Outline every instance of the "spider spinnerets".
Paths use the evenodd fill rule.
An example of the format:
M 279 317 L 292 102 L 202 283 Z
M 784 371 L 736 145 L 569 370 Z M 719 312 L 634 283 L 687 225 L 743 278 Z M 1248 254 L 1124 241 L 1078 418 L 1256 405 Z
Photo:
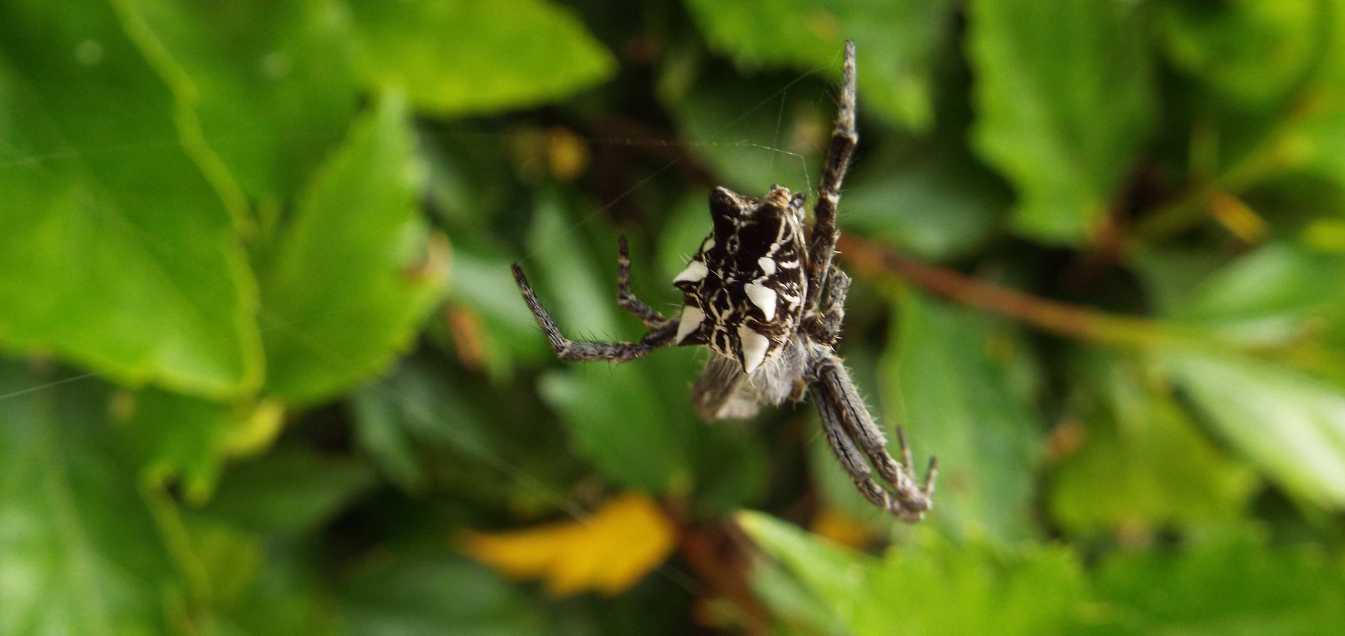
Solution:
M 901 429 L 897 428 L 900 462 L 888 453 L 886 435 L 874 420 L 834 347 L 839 341 L 850 278 L 832 263 L 839 232 L 836 223 L 841 186 L 858 138 L 855 125 L 856 102 L 854 44 L 846 42 L 839 108 L 819 186 L 812 227 L 805 229 L 805 198 L 775 184 L 762 198 L 741 195 L 719 186 L 712 191 L 709 204 L 714 229 L 673 283 L 683 294 L 683 307 L 677 319 L 668 318 L 636 297 L 630 288 L 629 255 L 625 237 L 619 238 L 617 303 L 640 319 L 650 331 L 636 342 L 573 341 L 565 337 L 537 297 L 519 264 L 512 269 L 521 293 L 554 351 L 562 360 L 626 362 L 664 346 L 705 345 L 713 352 L 693 390 L 693 404 L 704 419 L 751 417 L 763 406 L 812 398 L 820 414 L 823 433 L 836 458 L 865 498 L 903 520 L 918 521 L 931 509 L 938 464 L 932 457 L 922 485 L 911 475 L 912 457 Z

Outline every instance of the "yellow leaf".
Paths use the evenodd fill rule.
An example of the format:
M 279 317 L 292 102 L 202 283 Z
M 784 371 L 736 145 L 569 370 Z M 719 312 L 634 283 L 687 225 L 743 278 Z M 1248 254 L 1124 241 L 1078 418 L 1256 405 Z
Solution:
M 574 521 L 548 524 L 524 530 L 499 533 L 469 533 L 464 545 L 469 555 L 511 577 L 522 579 L 536 578 L 545 580 L 549 591 L 556 596 L 572 595 L 591 589 L 612 596 L 628 588 L 663 561 L 675 545 L 675 529 L 672 521 L 648 496 L 628 494 L 609 501 L 592 516 Z

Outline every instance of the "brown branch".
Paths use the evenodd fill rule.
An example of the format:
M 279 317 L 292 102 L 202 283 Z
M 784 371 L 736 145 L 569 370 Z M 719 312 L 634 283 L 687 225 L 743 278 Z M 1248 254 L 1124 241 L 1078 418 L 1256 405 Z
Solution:
M 1157 345 L 1172 339 L 1174 334 L 1159 324 L 1142 318 L 1122 316 L 1052 300 L 1005 288 L 949 269 L 928 264 L 903 256 L 872 242 L 851 236 L 843 236 L 839 244 L 840 255 L 856 272 L 872 278 L 894 275 L 915 286 L 958 303 L 1010 318 L 1053 333 L 1111 344 L 1146 347 Z

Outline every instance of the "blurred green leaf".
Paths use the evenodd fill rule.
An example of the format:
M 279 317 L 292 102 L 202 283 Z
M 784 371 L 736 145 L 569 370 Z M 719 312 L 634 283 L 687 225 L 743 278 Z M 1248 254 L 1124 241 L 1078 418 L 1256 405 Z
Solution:
M 467 402 L 453 382 L 427 365 L 409 362 L 398 367 L 384 379 L 363 388 L 355 394 L 354 405 L 357 440 L 394 482 L 409 490 L 422 490 L 427 484 L 427 477 L 421 454 L 430 447 L 449 445 L 461 450 L 470 457 L 493 458 L 501 452 L 484 415 Z
M 201 137 L 221 158 L 248 194 L 272 205 L 289 201 L 323 157 L 338 144 L 357 107 L 357 84 L 352 62 L 348 25 L 336 0 L 249 0 L 222 4 L 161 2 L 156 0 L 120 0 L 139 46 L 184 105 L 192 107 L 199 117 Z
M 1345 415 L 1345 297 L 1338 282 L 1345 271 L 1345 260 L 1338 254 L 1314 252 L 1288 244 L 1272 242 L 1185 286 L 1187 291 L 1167 310 L 1174 324 L 1213 336 L 1217 345 L 1188 351 L 1160 351 L 1157 359 L 1221 435 L 1293 493 L 1317 503 L 1337 506 L 1345 503 Z M 1150 258 L 1146 267 L 1150 280 L 1169 279 L 1172 264 Z
M 1328 178 L 1338 187 L 1345 187 L 1345 3 L 1338 0 L 1319 0 L 1318 7 L 1323 15 L 1316 20 L 1313 33 L 1325 47 L 1314 71 L 1313 76 L 1304 91 L 1302 104 L 1287 116 L 1290 130 L 1279 150 L 1292 163 L 1302 164 L 1310 172 Z
M 783 566 L 769 559 L 757 559 L 751 566 L 750 584 L 753 592 L 771 612 L 774 623 L 770 633 L 784 636 L 825 634 L 829 636 L 841 636 L 847 634 L 845 627 L 833 609 L 811 592 Z
M 1246 466 L 1231 461 L 1203 437 L 1188 416 L 1166 389 L 1140 377 L 1135 365 L 1121 358 L 1092 355 L 1081 362 L 1075 376 L 1084 391 L 1095 391 L 1096 395 L 1085 395 L 1074 416 L 1082 419 L 1083 447 L 1056 470 L 1050 495 L 1050 508 L 1055 519 L 1070 532 L 1081 533 L 1110 529 L 1147 530 L 1169 523 L 1198 526 L 1230 521 L 1240 513 L 1257 480 Z
M 616 68 L 612 57 L 568 11 L 543 0 L 513 0 L 507 6 L 439 0 L 408 0 L 394 3 L 365 0 L 351 2 L 352 15 L 361 47 L 363 72 L 370 82 L 381 88 L 393 88 L 406 92 L 417 109 L 445 117 L 531 106 L 566 96 L 609 78 Z
M 606 236 L 600 258 L 582 233 L 594 218 L 592 211 L 585 212 L 567 206 L 554 193 L 548 192 L 540 200 L 526 238 L 528 259 L 542 264 L 530 277 L 543 301 L 566 333 L 572 339 L 619 338 L 622 333 L 621 324 L 639 324 L 624 312 L 618 322 L 614 274 L 616 258 L 616 240 L 605 231 L 600 232 Z M 511 292 L 501 300 L 523 304 L 521 297 L 515 298 L 517 287 L 511 283 L 506 289 Z M 541 339 L 541 333 L 534 324 L 534 338 Z
M 554 452 L 565 445 L 565 431 L 554 423 L 538 416 L 535 409 L 500 404 L 507 396 L 494 391 L 482 391 L 463 374 L 448 374 L 429 359 L 420 358 L 406 361 L 386 377 L 357 391 L 354 398 L 356 441 L 391 479 L 404 489 L 417 494 L 451 494 L 460 503 L 468 500 L 518 511 L 552 510 L 567 500 L 563 493 L 578 460 L 567 454 Z
M 1163 363 L 1173 374 L 1175 381 L 1189 393 L 1197 406 L 1226 439 L 1292 492 L 1308 500 L 1337 507 L 1345 505 L 1345 390 L 1285 366 L 1230 353 L 1226 355 L 1176 354 L 1163 355 Z
M 457 353 L 461 356 L 462 339 L 475 336 L 488 372 L 493 379 L 504 381 L 511 380 L 515 364 L 534 361 L 552 355 L 544 340 L 536 339 L 537 325 L 520 296 L 500 292 L 515 286 L 510 270 L 510 260 L 500 250 L 455 244 L 451 262 L 447 294 L 450 312 L 461 311 L 472 318 L 479 329 L 475 334 L 463 333 L 461 327 L 450 320 L 431 322 L 432 333 L 449 336 Z
M 993 543 L 1008 543 L 1034 535 L 1029 508 L 1033 499 L 1033 482 L 1039 460 L 1042 425 L 1034 411 L 1011 389 L 1006 360 L 1026 353 L 1011 333 L 970 312 L 910 292 L 903 295 L 898 311 L 894 312 L 888 348 L 882 364 L 887 421 L 904 427 L 917 455 L 934 454 L 939 457 L 941 472 L 935 511 L 930 518 L 957 536 Z
M 259 558 L 258 567 L 229 598 L 215 600 L 199 620 L 202 633 L 223 636 L 284 636 L 302 633 L 308 635 L 342 634 L 337 609 L 323 589 L 320 570 L 301 557 L 302 550 L 269 546 L 263 551 L 254 537 L 232 546 L 204 545 L 199 548 L 210 565 L 209 573 L 212 577 L 225 578 L 236 576 L 239 569 L 251 565 L 244 559 Z
M 676 289 L 670 283 L 687 265 L 695 251 L 711 232 L 712 228 L 708 207 L 708 191 L 685 196 L 669 210 L 667 222 L 658 235 L 658 281 L 651 280 L 641 286 L 638 281 L 633 281 L 639 293 L 641 287 L 650 290 L 649 302 L 670 313 L 670 308 L 663 307 L 654 299 L 658 293 L 658 298 L 675 298 L 679 305 L 682 299 Z
M 1289 243 L 1272 243 L 1254 250 L 1201 279 L 1170 311 L 1173 319 L 1214 333 L 1241 344 L 1268 347 L 1290 345 L 1302 340 L 1321 341 L 1320 336 L 1330 336 L 1345 319 L 1345 287 L 1339 283 L 1345 279 L 1345 254 L 1312 251 Z M 1327 347 L 1321 353 L 1341 356 L 1340 366 L 1345 369 L 1345 347 Z M 1161 277 L 1169 276 L 1168 270 L 1154 273 Z
M 1198 635 L 1257 634 L 1317 634 L 1333 632 L 1345 624 L 1345 606 L 1338 601 L 1345 593 L 1345 577 L 1338 563 L 1328 561 L 1320 552 L 1302 548 L 1270 548 L 1260 541 L 1244 538 L 1219 538 L 1178 551 L 1161 550 L 1135 555 L 1119 555 L 1104 562 L 1093 585 L 1102 604 L 1091 612 L 1092 629 L 1075 628 L 1072 633 L 1101 634 L 1145 634 L 1162 633 Z
M 687 423 L 680 420 L 686 410 L 661 408 L 672 397 L 663 395 L 638 365 L 593 363 L 578 366 L 565 372 L 553 372 L 543 376 L 539 388 L 544 399 L 561 414 L 571 433 L 575 452 L 592 462 L 608 479 L 616 483 L 657 493 L 686 491 L 693 475 Z
M 688 7 L 712 46 L 733 56 L 741 66 L 789 66 L 803 71 L 821 71 L 838 80 L 844 39 L 855 40 L 861 102 L 893 125 L 919 130 L 929 128 L 933 119 L 931 100 L 931 58 L 946 25 L 952 4 L 941 0 L 900 0 L 876 3 L 853 0 L 841 0 L 820 5 L 796 0 L 774 0 L 767 2 L 688 0 Z
M 915 156 L 904 158 L 879 157 L 864 164 L 862 170 L 847 181 L 841 218 L 842 225 L 929 259 L 944 260 L 966 254 L 984 243 L 1002 224 L 1010 200 L 1002 185 L 983 172 L 973 167 L 972 159 L 939 152 L 921 152 Z
M 367 464 L 346 458 L 325 455 L 307 450 L 282 448 L 257 459 L 239 463 L 224 476 L 214 497 L 202 511 L 207 516 L 227 522 L 241 529 L 266 534 L 297 536 L 314 529 L 342 510 L 352 499 L 372 487 L 375 481 L 374 472 Z
M 695 467 L 693 475 L 697 486 L 692 498 L 700 514 L 714 519 L 755 502 L 765 490 L 770 476 L 769 456 L 760 436 L 771 435 L 769 431 L 758 433 L 734 422 L 703 423 L 695 422 L 694 457 Z M 690 392 L 682 396 L 690 401 Z
M 164 599 L 179 589 L 170 560 L 159 541 L 160 533 L 137 489 L 134 466 L 125 457 L 104 417 L 107 392 L 95 390 L 93 381 L 41 390 L 0 402 L 0 504 L 0 634 L 50 634 L 158 633 L 166 629 Z M 23 372 L 18 364 L 0 363 L 0 396 L 41 384 L 41 380 Z
M 925 531 L 917 544 L 891 548 L 882 560 L 831 546 L 791 526 L 760 513 L 742 513 L 739 522 L 756 543 L 772 557 L 783 562 L 787 569 L 834 611 L 849 633 L 860 635 L 916 634 L 1027 634 L 1062 633 L 1086 595 L 1086 586 L 1078 564 L 1069 551 L 1057 548 L 1033 547 L 1002 555 L 979 545 L 958 545 Z
M 764 192 L 772 183 L 784 183 L 799 191 L 807 191 L 816 179 L 814 166 L 820 165 L 822 148 L 830 132 L 832 112 L 818 107 L 820 98 L 811 100 L 814 91 L 781 82 L 755 81 L 744 82 L 718 72 L 695 77 L 696 81 L 683 92 L 665 90 L 660 95 L 676 119 L 683 137 L 689 140 L 688 149 L 707 162 L 716 177 L 726 185 L 746 193 Z M 708 221 L 708 194 L 701 199 L 703 212 Z
M 133 399 L 133 415 L 125 424 L 130 434 L 142 448 L 145 465 L 142 471 L 148 484 L 161 484 L 169 479 L 181 478 L 187 498 L 197 503 L 204 502 L 212 493 L 220 473 L 230 436 L 242 423 L 239 411 L 234 405 L 207 401 L 187 396 L 151 389 L 137 393 Z
M 267 389 L 293 402 L 313 402 L 333 395 L 382 370 L 414 337 L 416 328 L 438 296 L 440 276 L 434 244 L 426 245 L 426 229 L 416 207 L 421 171 L 412 156 L 412 140 L 400 98 L 386 96 L 354 125 L 345 144 L 321 169 L 300 200 L 298 209 L 262 266 L 263 312 L 261 318 L 269 363 Z
M 1329 8 L 1328 3 L 1317 0 L 1292 0 L 1267 3 L 1254 0 L 1235 0 L 1230 2 L 1212 3 L 1184 1 L 1159 6 L 1158 21 L 1164 50 L 1177 68 L 1201 80 L 1222 97 L 1250 107 L 1275 107 L 1302 81 L 1319 54 L 1318 27 L 1325 24 L 1323 10 Z
M 668 401 L 668 396 L 660 395 L 645 368 L 652 361 L 647 359 L 640 364 L 580 364 L 542 376 L 538 389 L 544 400 L 561 414 L 570 431 L 574 450 L 616 483 L 661 493 L 675 486 L 683 489 L 690 484 L 691 463 L 686 429 L 675 416 L 655 406 Z M 539 208 L 529 235 L 530 252 L 547 267 L 534 276 L 545 283 L 537 289 L 568 337 L 579 339 L 618 339 L 625 330 L 618 331 L 614 289 L 604 279 L 576 227 L 554 199 L 546 199 Z M 631 324 L 636 320 L 622 315 Z
M 1020 197 L 1014 220 L 1018 230 L 1031 237 L 1049 242 L 1076 242 L 1087 237 L 1102 218 L 1150 132 L 1156 102 L 1143 26 L 1135 4 L 1106 0 L 1082 3 L 1072 0 L 978 0 L 970 4 L 969 54 L 976 79 L 977 118 L 972 139 L 974 148 L 1014 184 Z
M 371 635 L 442 634 L 449 626 L 454 634 L 513 636 L 527 634 L 550 634 L 547 617 L 531 598 L 484 567 L 462 558 L 434 552 L 425 551 L 371 564 L 342 583 L 342 612 L 352 633 Z
M 173 123 L 177 108 L 167 90 L 124 35 L 112 10 L 100 5 L 81 12 L 79 21 L 51 3 L 24 1 L 0 8 L 0 190 L 5 193 L 4 213 L 0 213 L 0 272 L 0 343 L 12 350 L 53 352 L 129 384 L 152 382 L 191 393 L 222 398 L 252 390 L 262 379 L 261 347 L 254 319 L 257 292 L 227 210 L 195 163 L 200 148 L 181 138 Z

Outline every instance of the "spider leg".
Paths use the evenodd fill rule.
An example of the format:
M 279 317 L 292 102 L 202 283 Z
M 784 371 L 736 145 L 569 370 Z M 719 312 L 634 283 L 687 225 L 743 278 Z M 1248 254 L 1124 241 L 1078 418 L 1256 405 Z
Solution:
M 937 474 L 937 463 L 933 461 L 924 485 L 918 487 L 910 472 L 909 449 L 900 435 L 903 463 L 899 463 L 887 452 L 887 439 L 870 414 L 840 359 L 832 355 L 827 355 L 814 366 L 814 380 L 809 390 L 819 411 L 827 437 L 838 458 L 862 494 L 872 502 L 904 520 L 917 521 L 931 508 L 934 479 Z M 871 477 L 873 470 L 892 488 L 890 492 L 877 484 Z
M 854 150 L 858 142 L 855 119 L 856 103 L 856 76 L 854 43 L 848 40 L 845 45 L 842 82 L 837 116 L 819 186 L 819 195 L 814 210 L 815 221 L 809 238 L 807 279 L 808 283 L 806 308 L 816 310 L 831 263 L 839 233 L 836 221 L 841 187 Z
M 630 263 L 628 245 L 626 237 L 622 234 L 618 239 L 617 303 L 622 308 L 639 318 L 646 327 L 654 329 L 664 326 L 671 321 L 659 312 L 639 299 L 632 291 L 630 277 Z
M 921 490 L 927 500 L 932 500 L 939 470 L 937 457 L 932 456 L 927 466 L 925 479 Z M 912 455 L 905 436 L 904 427 L 898 426 L 896 432 L 901 458 L 901 466 L 908 469 L 914 465 Z
M 521 267 L 516 263 L 512 265 L 513 275 L 526 303 L 555 353 L 560 359 L 568 361 L 601 361 L 624 362 L 642 357 L 652 351 L 672 343 L 678 326 L 671 322 L 649 332 L 638 342 L 617 342 L 573 341 L 563 336 L 554 320 L 537 298 L 527 280 Z
M 809 314 L 803 325 L 809 335 L 816 341 L 832 347 L 839 341 L 844 320 L 844 306 L 851 281 L 850 277 L 837 267 L 833 266 L 827 279 L 827 287 L 822 296 L 821 302 L 822 312 Z

